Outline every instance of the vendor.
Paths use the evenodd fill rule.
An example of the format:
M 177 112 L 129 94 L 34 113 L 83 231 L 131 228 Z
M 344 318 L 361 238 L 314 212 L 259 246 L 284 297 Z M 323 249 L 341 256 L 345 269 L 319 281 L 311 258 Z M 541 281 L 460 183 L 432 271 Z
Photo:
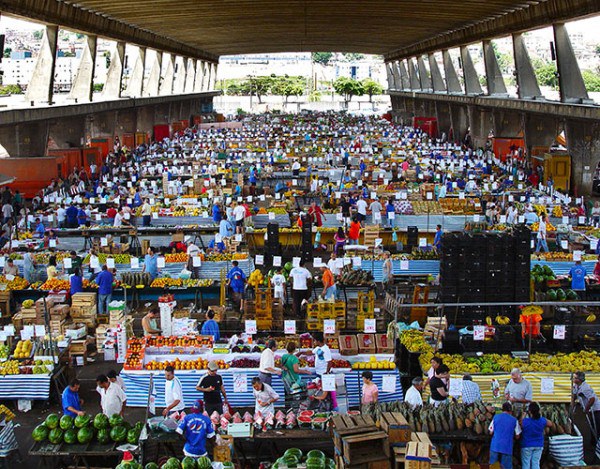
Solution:
M 424 382 L 421 377 L 417 377 L 412 380 L 412 385 L 407 391 L 404 400 L 412 409 L 423 406 L 422 392 L 424 388 Z
M 333 405 L 331 395 L 331 393 L 322 389 L 322 383 L 320 378 L 316 378 L 310 383 L 308 387 L 310 404 L 309 407 L 310 410 L 314 410 L 318 412 L 329 412 L 333 410 Z
M 74 378 L 70 383 L 64 390 L 62 394 L 62 405 L 63 413 L 68 416 L 73 417 L 85 415 L 85 413 L 82 409 L 84 402 L 79 396 L 80 382 L 78 379 Z
M 206 315 L 206 320 L 202 326 L 201 331 L 201 335 L 209 335 L 213 336 L 215 342 L 220 340 L 220 332 L 218 323 L 214 319 L 215 313 L 211 310 L 209 310 Z
M 83 292 L 83 277 L 79 268 L 76 268 L 75 270 L 69 278 L 70 286 L 70 293 L 71 297 L 77 293 Z
M 142 325 L 144 332 L 144 336 L 160 335 L 161 331 L 158 327 L 157 321 L 156 319 L 158 315 L 158 309 L 153 308 L 143 317 L 142 321 Z
M 101 396 L 101 403 L 102 413 L 108 417 L 115 415 L 119 415 L 123 416 L 124 409 L 126 404 L 126 396 L 122 388 L 118 384 L 112 383 L 106 375 L 100 375 L 95 379 Z
M 206 441 L 215 437 L 214 429 L 211 421 L 208 416 L 203 415 L 204 409 L 203 401 L 197 400 L 192 406 L 189 413 L 179 422 L 176 432 L 184 436 L 185 442 L 183 452 L 186 457 L 197 458 L 207 456 L 206 445 Z
M 217 413 L 222 414 L 223 412 L 223 402 L 227 404 L 228 402 L 226 393 L 222 377 L 216 372 L 219 368 L 218 364 L 214 361 L 210 361 L 208 364 L 208 374 L 199 380 L 196 386 L 196 390 L 204 393 L 204 399 L 206 410 L 209 415 L 216 411 Z
M 435 356 L 431 358 L 430 362 L 431 366 L 427 373 L 427 378 L 424 384 L 424 386 L 428 386 L 429 382 L 435 375 L 436 370 L 443 364 L 442 359 L 439 357 Z
M 569 274 L 571 278 L 571 286 L 572 290 L 576 292 L 582 300 L 586 300 L 586 278 L 587 272 L 584 266 L 582 265 L 581 260 L 577 260 L 574 266 L 570 269 Z
M 449 370 L 448 366 L 442 364 L 436 369 L 435 376 L 429 380 L 430 391 L 431 395 L 431 403 L 436 407 L 446 403 L 449 396 L 448 387 L 447 383 L 449 379 Z
M 216 242 L 216 240 L 212 239 L 209 243 L 207 248 L 208 252 L 212 252 L 220 254 L 224 253 L 227 249 L 225 243 L 222 241 Z
M 584 372 L 578 371 L 573 376 L 572 404 L 578 402 L 581 406 L 584 414 L 589 415 L 594 419 L 596 429 L 600 429 L 600 401 L 591 387 L 586 381 L 586 376 Z
M 148 246 L 147 253 L 144 259 L 144 263 L 142 271 L 150 274 L 151 280 L 155 280 L 159 272 L 157 262 L 158 258 L 153 248 Z
M 362 376 L 363 383 L 362 392 L 361 404 L 365 405 L 372 404 L 376 404 L 378 401 L 378 389 L 377 385 L 373 381 L 373 375 L 372 371 L 363 371 Z
M 287 353 L 282 356 L 281 365 L 283 369 L 282 375 L 282 379 L 284 383 L 284 387 L 287 395 L 294 390 L 301 388 L 302 384 L 299 374 L 304 374 L 308 375 L 312 373 L 308 370 L 299 369 L 299 358 L 295 355 L 296 347 L 296 343 L 292 341 L 287 344 Z
M 7 275 L 11 275 L 16 277 L 19 276 L 19 272 L 18 268 L 14 263 L 13 259 L 9 258 L 10 259 L 7 259 L 6 263 L 3 269 L 3 274 L 6 278 Z
M 72 250 L 74 251 L 70 251 L 71 266 L 67 271 L 68 274 L 74 274 L 77 269 L 81 270 L 83 259 L 79 256 L 77 255 L 76 251 Z
M 532 401 L 532 384 L 523 377 L 519 368 L 513 368 L 511 371 L 511 377 L 505 389 L 505 399 L 513 404 L 518 404 L 525 405 Z
M 174 373 L 175 370 L 173 366 L 167 366 L 165 369 L 165 408 L 162 413 L 163 417 L 167 417 L 172 413 L 184 410 L 185 406 L 182 387 L 181 383 Z
M 256 401 L 255 408 L 255 414 L 259 412 L 264 416 L 270 414 L 274 415 L 275 413 L 274 404 L 280 397 L 269 384 L 263 383 L 259 377 L 252 378 L 253 394 Z
M 260 357 L 259 372 L 259 377 L 262 383 L 267 383 L 265 384 L 271 385 L 272 377 L 273 374 L 281 375 L 281 370 L 275 367 L 275 358 L 274 353 L 277 349 L 277 343 L 274 339 L 270 339 L 267 344 L 265 348 L 262 352 Z

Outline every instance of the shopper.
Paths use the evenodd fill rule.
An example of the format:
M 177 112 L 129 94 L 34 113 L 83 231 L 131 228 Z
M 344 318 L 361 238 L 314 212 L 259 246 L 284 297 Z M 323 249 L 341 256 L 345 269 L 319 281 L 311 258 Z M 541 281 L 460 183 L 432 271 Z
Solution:
M 263 351 L 261 352 L 259 368 L 259 377 L 262 383 L 267 383 L 265 384 L 271 385 L 272 381 L 272 374 L 281 375 L 281 370 L 275 366 L 275 358 L 274 353 L 277 349 L 277 343 L 274 339 L 270 339 L 267 343 L 267 345 Z
M 385 251 L 383 254 L 384 259 L 382 267 L 382 280 L 383 288 L 386 289 L 393 284 L 394 280 L 393 271 L 393 264 L 391 258 L 391 254 L 389 251 Z
M 98 285 L 98 314 L 108 314 L 108 306 L 112 299 L 113 284 L 114 278 L 113 273 L 108 269 L 106 264 L 104 264 L 100 273 L 96 278 L 96 282 Z
M 213 425 L 209 417 L 203 415 L 204 409 L 204 403 L 200 400 L 196 400 L 191 407 L 190 411 L 179 423 L 176 432 L 184 436 L 185 442 L 183 452 L 186 457 L 199 458 L 207 456 L 206 444 L 207 440 L 215 437 L 215 433 Z
M 333 275 L 331 271 L 326 264 L 321 264 L 320 270 L 321 268 L 323 289 L 321 295 L 322 298 L 327 301 L 333 301 L 336 299 L 337 291 Z
M 287 396 L 292 391 L 298 390 L 302 388 L 302 382 L 299 375 L 304 374 L 308 375 L 312 373 L 308 370 L 301 369 L 299 365 L 299 358 L 295 355 L 296 347 L 296 343 L 292 341 L 288 343 L 287 348 L 286 347 L 287 353 L 283 355 L 281 360 L 282 372 L 282 378 Z
M 522 377 L 521 371 L 517 368 L 513 368 L 511 372 L 511 377 L 505 389 L 505 397 L 511 404 L 515 404 L 521 408 L 531 402 L 533 393 L 531 383 Z
M 301 260 L 298 267 L 294 267 L 290 272 L 288 277 L 292 279 L 292 289 L 293 311 L 295 317 L 300 319 L 301 315 L 302 303 L 306 298 L 308 300 L 309 292 L 308 282 L 313 279 L 311 273 L 304 267 L 305 263 Z
M 69 278 L 70 284 L 70 293 L 71 297 L 77 293 L 83 292 L 83 277 L 79 268 L 77 268 Z
M 213 336 L 214 341 L 217 342 L 220 338 L 220 334 L 219 325 L 214 319 L 215 315 L 213 311 L 209 310 L 206 314 L 206 319 L 202 326 L 201 331 L 201 335 L 209 335 Z
M 107 374 L 107 376 L 110 382 L 118 386 L 125 392 L 126 388 L 124 381 L 120 376 L 115 370 L 109 370 Z
M 430 380 L 435 376 L 436 371 L 443 363 L 442 359 L 439 357 L 435 356 L 431 358 L 430 363 L 430 368 L 427 373 L 427 378 L 424 384 L 424 387 L 428 385 Z
M 464 374 L 462 380 L 462 402 L 467 405 L 472 404 L 478 402 L 482 400 L 480 389 L 477 383 L 473 382 L 471 374 Z
M 174 413 L 184 410 L 185 406 L 182 387 L 181 383 L 175 375 L 175 371 L 174 367 L 169 365 L 165 369 L 165 408 L 162 413 L 163 417 L 167 417 Z
M 571 278 L 571 289 L 576 292 L 579 296 L 581 300 L 586 300 L 586 278 L 587 272 L 586 268 L 582 265 L 581 260 L 577 260 L 574 266 L 570 269 L 569 274 Z
M 337 231 L 334 235 L 334 240 L 335 244 L 332 256 L 337 254 L 338 255 L 343 254 L 345 245 L 347 240 L 346 235 L 342 227 L 338 227 Z
M 64 272 L 58 270 L 57 267 L 57 263 L 56 256 L 52 255 L 54 256 L 50 256 L 48 263 L 48 267 L 46 269 L 47 279 L 50 280 L 56 278 L 58 278 Z
M 31 247 L 23 254 L 23 276 L 30 284 L 35 282 L 36 275 L 35 268 L 36 264 Z
M 142 226 L 145 227 L 150 227 L 151 225 L 152 213 L 152 208 L 150 204 L 149 203 L 148 199 L 144 199 L 144 201 L 141 207 L 142 222 Z
M 438 250 L 441 248 L 442 234 L 443 236 L 442 226 L 438 224 L 436 228 L 436 232 L 434 237 L 433 246 L 433 247 Z
M 142 326 L 145 336 L 153 336 L 161 334 L 161 329 L 158 327 L 157 320 L 158 315 L 159 317 L 159 312 L 157 308 L 152 308 L 142 319 Z
M 361 396 L 361 404 L 365 405 L 372 404 L 376 404 L 378 401 L 378 393 L 379 393 L 377 385 L 373 381 L 373 375 L 372 371 L 362 371 L 362 379 L 363 383 Z
M 252 380 L 253 394 L 256 401 L 255 406 L 255 414 L 259 412 L 264 416 L 271 414 L 274 415 L 275 413 L 274 403 L 278 401 L 280 397 L 273 389 L 270 385 L 262 381 L 260 377 L 254 377 Z
M 516 418 L 512 414 L 513 407 L 510 402 L 505 402 L 502 406 L 502 413 L 495 415 L 492 422 L 489 427 L 492 438 L 490 448 L 490 465 L 500 462 L 502 469 L 512 469 L 513 465 L 512 460 L 514 441 L 521 433 L 521 428 Z
M 537 235 L 536 253 L 540 252 L 540 249 L 543 249 L 545 252 L 549 251 L 547 243 L 547 218 L 545 214 L 542 214 L 540 218 Z
M 158 257 L 152 247 L 148 247 L 147 252 L 144 258 L 144 263 L 143 267 L 142 272 L 145 272 L 149 274 L 152 281 L 156 279 L 159 273 L 158 264 Z
M 126 396 L 122 388 L 118 385 L 110 382 L 106 375 L 99 375 L 96 379 L 97 386 L 100 388 L 101 402 L 102 413 L 108 417 L 115 415 L 119 415 L 123 416 L 124 410 L 126 403 Z
M 235 259 L 232 263 L 232 269 L 228 272 L 227 277 L 228 284 L 232 291 L 233 302 L 235 306 L 239 309 L 240 303 L 243 297 L 245 286 L 246 280 L 246 276 L 242 269 L 239 266 L 239 262 Z
M 540 469 L 540 462 L 544 446 L 544 439 L 545 429 L 553 426 L 552 422 L 541 416 L 539 405 L 535 402 L 531 402 L 528 407 L 528 417 L 524 417 L 521 422 L 522 431 L 520 440 L 521 454 L 521 461 L 522 469 Z
M 404 401 L 413 409 L 423 406 L 422 392 L 424 388 L 424 382 L 421 377 L 417 377 L 412 380 L 412 385 L 407 391 L 404 397 Z
M 276 274 L 272 277 L 270 282 L 274 290 L 273 295 L 274 299 L 279 299 L 282 301 L 282 305 L 286 305 L 286 279 L 283 273 L 282 268 L 278 268 Z
M 593 418 L 595 423 L 596 431 L 600 431 L 600 402 L 591 386 L 586 381 L 586 373 L 579 371 L 573 374 L 572 404 L 576 403 L 580 404 L 583 412 Z
M 357 245 L 359 244 L 359 240 L 361 228 L 361 226 L 360 222 L 356 216 L 352 221 L 349 228 L 348 232 L 348 236 L 349 244 L 352 245 Z
M 196 390 L 203 393 L 204 404 L 209 415 L 216 411 L 219 414 L 223 414 L 223 403 L 227 404 L 228 402 L 226 393 L 222 377 L 217 372 L 219 368 L 218 364 L 214 361 L 210 361 L 208 364 L 208 371 L 206 375 L 197 382 Z
M 74 378 L 64 390 L 62 394 L 62 407 L 64 415 L 67 415 L 73 417 L 85 415 L 85 413 L 82 409 L 84 402 L 79 396 L 80 382 L 77 378 Z
M 434 377 L 429 380 L 431 399 L 431 403 L 436 407 L 447 402 L 449 395 L 448 389 L 449 369 L 446 365 L 442 364 L 436 369 Z
M 313 201 L 308 211 L 308 215 L 311 219 L 312 223 L 318 227 L 321 227 L 326 219 L 326 217 L 323 211 L 316 201 Z

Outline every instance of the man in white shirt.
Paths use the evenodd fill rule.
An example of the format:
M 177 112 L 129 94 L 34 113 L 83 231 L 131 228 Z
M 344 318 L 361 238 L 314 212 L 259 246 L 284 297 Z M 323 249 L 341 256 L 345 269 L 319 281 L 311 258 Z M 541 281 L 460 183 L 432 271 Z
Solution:
M 423 380 L 421 377 L 417 377 L 412 380 L 412 386 L 408 389 L 404 398 L 404 401 L 414 409 L 423 406 L 423 402 L 421 394 L 424 386 Z
M 101 397 L 101 406 L 103 414 L 109 417 L 115 415 L 123 415 L 123 411 L 126 401 L 126 396 L 122 388 L 117 383 L 111 383 L 106 375 L 99 375 L 96 379 L 97 384 Z
M 260 358 L 259 371 L 259 375 L 261 382 L 266 384 L 271 385 L 272 377 L 273 374 L 281 375 L 281 370 L 275 367 L 275 360 L 274 353 L 277 348 L 277 344 L 275 340 L 271 339 L 267 344 L 267 346 L 261 354 Z
M 236 232 L 240 234 L 242 233 L 243 223 L 244 225 L 244 220 L 246 212 L 244 205 L 240 203 L 233 209 L 233 214 L 235 218 Z
M 286 280 L 282 272 L 281 268 L 279 268 L 276 273 L 271 279 L 271 283 L 274 288 L 274 298 L 281 299 L 285 302 L 286 292 Z
M 299 266 L 292 269 L 289 275 L 293 280 L 292 288 L 293 310 L 296 317 L 300 317 L 302 302 L 307 298 L 309 291 L 307 281 L 313 278 L 311 274 L 304 266 L 304 262 L 300 260 Z
M 381 220 L 381 211 L 383 207 L 382 206 L 378 199 L 376 199 L 370 204 L 369 209 L 372 214 L 372 219 L 373 223 L 379 223 Z
M 365 200 L 361 197 L 357 202 L 356 206 L 357 208 L 357 217 L 359 222 L 362 222 L 366 220 L 367 212 L 367 204 Z
M 66 216 L 66 211 L 64 207 L 65 206 L 61 204 L 59 208 L 57 210 L 57 225 L 59 228 L 63 228 L 65 224 Z
M 114 227 L 120 227 L 125 225 L 130 226 L 129 222 L 125 219 L 125 216 L 123 210 L 120 210 L 116 215 L 114 221 Z
M 162 413 L 163 417 L 168 417 L 170 413 L 178 412 L 184 409 L 185 407 L 182 388 L 180 381 L 174 374 L 174 366 L 167 366 L 165 369 L 165 408 Z
M 330 259 L 327 264 L 327 266 L 334 276 L 338 276 L 342 274 L 341 273 L 342 267 L 339 266 L 337 256 L 335 252 L 332 252 Z
M 546 237 L 547 224 L 546 226 L 546 217 L 543 213 L 540 218 L 537 236 L 536 251 L 537 254 L 543 248 L 545 252 L 549 251 L 547 244 Z
M 312 350 L 312 354 L 315 356 L 315 371 L 318 376 L 321 377 L 329 372 L 332 357 L 330 349 L 324 340 L 324 336 L 322 332 L 316 332 L 312 334 L 317 346 Z

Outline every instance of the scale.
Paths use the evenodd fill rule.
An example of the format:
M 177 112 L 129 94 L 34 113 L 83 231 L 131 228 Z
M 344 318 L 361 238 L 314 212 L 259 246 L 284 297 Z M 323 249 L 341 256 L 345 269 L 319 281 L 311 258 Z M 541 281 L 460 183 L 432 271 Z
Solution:
M 511 351 L 511 354 L 512 358 L 517 359 L 528 362 L 530 358 L 530 356 L 529 352 L 525 351 Z

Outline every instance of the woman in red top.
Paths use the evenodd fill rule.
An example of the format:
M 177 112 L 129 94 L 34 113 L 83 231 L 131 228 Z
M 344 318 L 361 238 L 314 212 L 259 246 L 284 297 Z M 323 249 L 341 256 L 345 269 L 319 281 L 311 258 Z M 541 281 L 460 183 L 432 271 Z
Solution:
M 321 227 L 323 224 L 323 220 L 327 219 L 326 218 L 325 215 L 320 206 L 318 206 L 316 202 L 313 202 L 310 207 L 308 211 L 308 214 L 311 218 L 312 222 L 316 224 L 317 227 Z
M 361 226 L 359 220 L 358 222 L 357 218 L 353 218 L 348 233 L 349 244 L 354 245 L 358 245 L 359 243 L 359 239 Z

